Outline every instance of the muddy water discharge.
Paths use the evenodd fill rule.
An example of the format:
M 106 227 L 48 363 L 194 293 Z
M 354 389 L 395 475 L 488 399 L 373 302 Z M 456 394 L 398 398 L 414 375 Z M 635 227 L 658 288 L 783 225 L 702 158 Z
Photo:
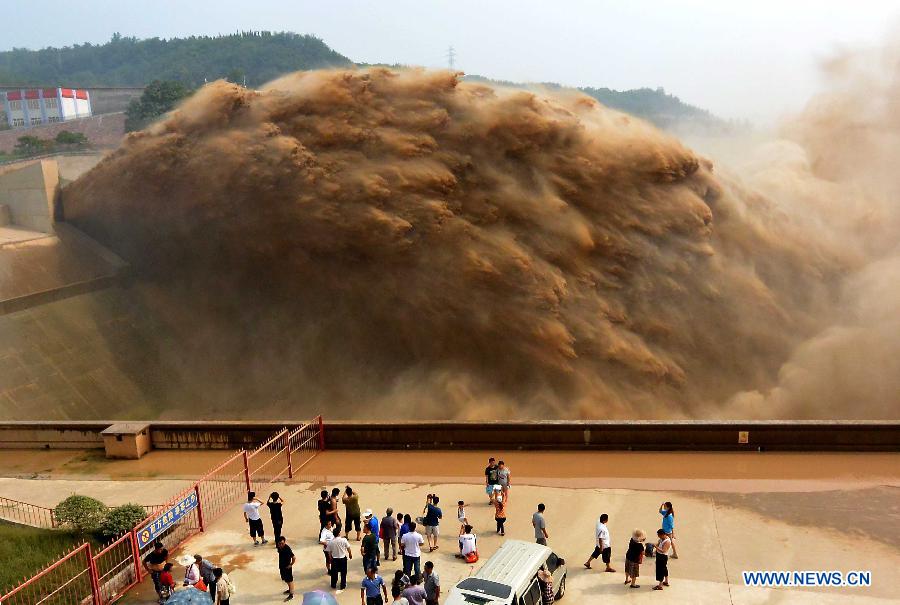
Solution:
M 155 388 L 189 383 L 198 409 L 215 409 L 228 417 L 297 416 L 322 411 L 330 416 L 471 418 L 525 417 L 884 416 L 896 408 L 897 390 L 882 382 L 836 410 L 809 406 L 803 392 L 771 398 L 782 365 L 808 339 L 828 330 L 858 298 L 846 299 L 847 275 L 863 281 L 872 260 L 885 256 L 884 232 L 896 226 L 874 201 L 856 214 L 837 210 L 843 185 L 823 181 L 817 170 L 834 172 L 826 153 L 814 167 L 804 156 L 789 162 L 772 151 L 754 172 L 768 177 L 759 185 L 715 176 L 713 164 L 652 127 L 579 96 L 550 98 L 461 82 L 452 72 L 369 70 L 295 73 L 254 92 L 221 81 L 206 86 L 167 119 L 129 138 L 121 149 L 64 191 L 65 217 L 127 258 L 140 276 L 135 291 L 181 341 L 177 352 L 160 352 L 167 369 Z M 873 229 L 862 246 L 859 213 Z M 825 214 L 813 198 L 829 199 Z M 856 148 L 868 143 L 857 133 Z

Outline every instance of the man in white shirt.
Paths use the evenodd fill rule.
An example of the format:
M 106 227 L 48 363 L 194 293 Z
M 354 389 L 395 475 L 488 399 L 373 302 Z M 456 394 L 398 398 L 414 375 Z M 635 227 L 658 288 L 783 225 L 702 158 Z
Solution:
M 328 548 L 329 543 L 334 539 L 333 526 L 333 522 L 330 518 L 325 520 L 325 524 L 320 533 L 319 542 L 322 546 L 325 559 L 326 573 L 331 574 L 331 560 Z
M 421 547 L 424 543 L 423 536 L 416 531 L 416 523 L 413 522 L 409 524 L 409 530 L 401 539 L 401 549 L 403 556 L 403 570 L 406 575 L 410 575 L 411 570 L 415 567 L 415 576 L 421 576 L 420 557 L 421 559 Z
M 595 534 L 597 543 L 592 554 L 588 560 L 584 565 L 587 569 L 592 569 L 591 565 L 592 561 L 602 556 L 602 561 L 606 564 L 605 572 L 615 572 L 616 570 L 610 566 L 611 558 L 611 549 L 610 534 L 607 526 L 608 520 L 608 515 L 604 513 L 599 518 L 596 526 L 596 530 Z
M 331 558 L 331 585 L 332 589 L 337 588 L 338 576 L 340 575 L 341 580 L 340 585 L 340 590 L 346 589 L 346 580 L 348 564 L 348 559 L 352 559 L 352 553 L 348 542 L 345 537 L 337 536 L 328 543 L 327 550 Z
M 477 552 L 477 539 L 474 533 L 471 525 L 465 525 L 463 532 L 459 537 L 460 557 L 466 559 L 471 554 Z
M 263 504 L 260 500 L 255 497 L 255 492 L 248 492 L 248 499 L 242 508 L 245 521 L 248 522 L 250 535 L 254 542 L 254 546 L 259 546 L 258 538 L 262 539 L 262 544 L 268 543 L 264 535 L 264 528 L 259 511 L 259 507 Z

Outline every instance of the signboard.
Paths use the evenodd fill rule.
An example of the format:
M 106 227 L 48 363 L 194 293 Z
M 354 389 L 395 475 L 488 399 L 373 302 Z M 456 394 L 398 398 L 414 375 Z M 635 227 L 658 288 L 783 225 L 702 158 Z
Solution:
M 163 533 L 198 506 L 198 499 L 196 491 L 192 491 L 183 498 L 140 529 L 137 534 L 138 547 L 142 549 L 146 546 L 153 542 L 155 538 Z

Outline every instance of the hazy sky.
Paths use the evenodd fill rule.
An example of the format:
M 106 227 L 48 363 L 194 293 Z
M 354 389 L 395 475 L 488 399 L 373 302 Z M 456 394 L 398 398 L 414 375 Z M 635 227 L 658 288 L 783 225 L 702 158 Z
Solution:
M 507 80 L 546 81 L 620 89 L 661 86 L 685 100 L 723 116 L 768 121 L 788 110 L 799 108 L 818 86 L 818 62 L 843 49 L 881 44 L 900 19 L 900 0 L 759 0 L 736 2 L 729 0 L 543 0 L 379 0 L 243 0 L 41 0 L 34 2 L 2 0 L 4 17 L 0 23 L 0 48 L 58 46 L 107 40 L 114 31 L 141 37 L 227 33 L 242 29 L 289 30 L 316 35 L 339 52 L 356 61 L 446 66 L 447 47 L 454 45 L 459 70 Z

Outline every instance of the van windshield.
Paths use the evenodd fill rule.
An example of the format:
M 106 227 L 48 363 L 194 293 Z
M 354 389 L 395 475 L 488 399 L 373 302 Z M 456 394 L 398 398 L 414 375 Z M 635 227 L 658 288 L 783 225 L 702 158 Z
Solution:
M 458 589 L 474 592 L 488 596 L 505 599 L 509 597 L 512 591 L 511 587 L 506 585 L 474 577 L 471 577 L 464 580 L 457 585 Z

